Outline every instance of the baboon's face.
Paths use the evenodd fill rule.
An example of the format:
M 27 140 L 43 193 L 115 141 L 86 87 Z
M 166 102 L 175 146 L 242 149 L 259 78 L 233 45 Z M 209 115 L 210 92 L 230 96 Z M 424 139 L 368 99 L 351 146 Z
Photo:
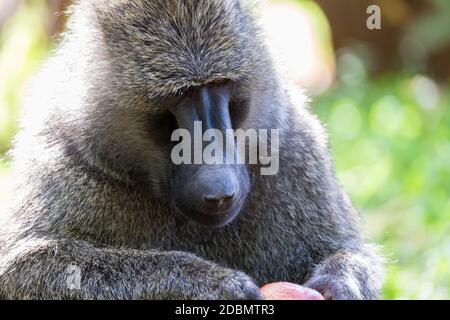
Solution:
M 256 63 L 254 42 L 256 37 L 251 20 L 242 6 L 240 0 L 131 0 L 113 2 L 102 7 L 99 19 L 110 56 L 114 61 L 122 84 L 146 96 L 149 110 L 161 110 L 170 114 L 174 120 L 171 129 L 184 129 L 190 132 L 194 141 L 194 121 L 202 121 L 202 134 L 209 129 L 217 129 L 225 135 L 225 130 L 238 128 L 248 113 L 246 100 L 250 94 L 252 73 Z M 186 164 L 176 165 L 172 162 L 168 166 L 169 191 L 179 212 L 201 224 L 208 226 L 223 226 L 235 218 L 244 204 L 249 188 L 249 176 L 245 165 L 231 164 Z
M 208 226 L 222 226 L 233 220 L 239 212 L 243 205 L 249 189 L 249 178 L 246 166 L 237 164 L 236 160 L 237 150 L 234 137 L 231 142 L 231 150 L 221 145 L 219 147 L 217 138 L 211 138 L 212 142 L 208 142 L 208 147 L 216 147 L 216 152 L 223 149 L 223 153 L 215 164 L 209 164 L 203 163 L 203 154 L 196 154 L 196 152 L 202 153 L 206 144 L 202 142 L 197 151 L 195 145 L 199 140 L 195 141 L 197 133 L 194 123 L 196 121 L 201 121 L 201 126 L 197 123 L 197 129 L 202 134 L 210 129 L 216 129 L 226 138 L 226 130 L 233 128 L 233 121 L 237 121 L 236 117 L 232 120 L 230 109 L 230 100 L 233 93 L 234 82 L 228 80 L 190 88 L 167 105 L 176 120 L 177 128 L 185 130 L 191 138 L 188 144 L 192 152 L 189 158 L 189 164 L 171 164 L 169 176 L 169 188 L 177 209 L 183 214 L 201 224 Z M 202 163 L 195 164 L 195 157 L 200 157 Z

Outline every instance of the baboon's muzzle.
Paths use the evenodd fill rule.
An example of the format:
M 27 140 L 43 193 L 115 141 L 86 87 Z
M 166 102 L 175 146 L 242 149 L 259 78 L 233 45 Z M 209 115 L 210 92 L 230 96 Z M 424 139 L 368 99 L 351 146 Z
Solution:
M 204 86 L 192 89 L 170 110 L 175 117 L 179 128 L 187 130 L 191 137 L 191 160 L 190 164 L 183 163 L 178 165 L 172 164 L 170 183 L 171 192 L 177 208 L 185 215 L 204 225 L 211 226 L 223 226 L 234 219 L 242 207 L 249 189 L 249 179 L 246 166 L 237 164 L 237 151 L 234 139 L 227 138 L 227 129 L 233 129 L 229 109 L 229 103 L 232 91 L 232 83 L 228 82 L 224 84 Z M 215 161 L 205 161 L 206 142 L 200 142 L 198 135 L 214 133 L 207 143 L 209 149 L 216 149 L 213 153 Z M 223 139 L 218 139 L 216 135 L 221 135 Z

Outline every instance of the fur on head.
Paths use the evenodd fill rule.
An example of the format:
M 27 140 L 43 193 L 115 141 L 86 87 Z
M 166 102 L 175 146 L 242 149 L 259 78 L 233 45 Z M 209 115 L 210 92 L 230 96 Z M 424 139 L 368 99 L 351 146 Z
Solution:
M 232 80 L 236 85 L 230 101 L 230 111 L 235 128 L 249 117 L 248 111 L 252 98 L 261 92 L 270 80 L 263 76 L 270 68 L 265 49 L 254 14 L 249 1 L 239 0 L 80 0 L 73 7 L 66 34 L 60 52 L 77 52 L 72 56 L 62 57 L 71 73 L 66 89 L 75 98 L 70 118 L 63 116 L 60 122 L 65 123 L 64 133 L 75 150 L 91 165 L 121 180 L 130 182 L 141 181 L 151 186 L 152 194 L 159 195 L 167 190 L 167 176 L 170 168 L 170 136 L 176 125 L 173 118 L 165 109 L 166 99 L 188 88 L 197 87 L 224 80 Z M 77 84 L 71 85 L 76 78 Z
M 248 1 L 235 0 L 129 0 L 100 1 L 84 0 L 79 3 L 79 9 L 84 13 L 76 16 L 93 18 L 100 31 L 96 40 L 101 42 L 112 64 L 116 80 L 125 86 L 136 89 L 151 98 L 165 96 L 176 93 L 185 88 L 226 78 L 236 81 L 250 80 L 258 65 L 259 55 L 256 50 L 260 47 L 258 33 Z M 76 33 L 80 30 L 75 21 L 73 25 Z M 85 10 L 91 10 L 93 14 L 86 15 Z M 87 21 L 80 21 L 85 26 Z

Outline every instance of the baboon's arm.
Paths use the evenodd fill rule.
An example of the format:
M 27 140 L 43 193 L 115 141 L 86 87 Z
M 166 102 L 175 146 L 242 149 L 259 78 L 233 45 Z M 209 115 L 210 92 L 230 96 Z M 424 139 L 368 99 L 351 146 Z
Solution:
M 314 268 L 311 275 L 305 285 L 322 293 L 326 299 L 341 300 L 346 300 L 375 299 L 379 296 L 379 292 L 382 280 L 382 262 L 379 256 L 375 254 L 375 249 L 368 245 L 360 249 L 352 250 L 342 250 L 325 259 Z
M 104 248 L 97 247 L 82 241 L 29 239 L 18 244 L 0 256 L 0 297 L 4 299 L 255 299 L 260 298 L 258 288 L 248 276 L 235 270 L 227 269 L 188 253 L 178 252 L 165 252 Z

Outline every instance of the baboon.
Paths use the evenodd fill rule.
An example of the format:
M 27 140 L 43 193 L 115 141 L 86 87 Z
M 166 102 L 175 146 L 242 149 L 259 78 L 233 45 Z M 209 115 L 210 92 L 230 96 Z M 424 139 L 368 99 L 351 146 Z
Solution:
M 0 235 L 0 297 L 8 299 L 260 299 L 259 286 L 273 281 L 288 281 L 306 285 L 319 291 L 328 299 L 376 299 L 379 293 L 383 265 L 373 246 L 363 243 L 358 216 L 335 177 L 324 130 L 309 110 L 307 100 L 283 79 L 267 46 L 259 23 L 257 6 L 249 0 L 78 0 L 72 8 L 67 30 L 58 47 L 43 68 L 25 105 L 22 127 L 17 136 L 14 151 L 17 189 L 10 213 L 2 224 Z M 234 165 L 173 164 L 170 156 L 173 145 L 170 134 L 177 128 L 192 130 L 193 120 L 202 120 L 203 129 L 280 129 L 279 172 L 275 175 L 260 175 L 261 164 Z

